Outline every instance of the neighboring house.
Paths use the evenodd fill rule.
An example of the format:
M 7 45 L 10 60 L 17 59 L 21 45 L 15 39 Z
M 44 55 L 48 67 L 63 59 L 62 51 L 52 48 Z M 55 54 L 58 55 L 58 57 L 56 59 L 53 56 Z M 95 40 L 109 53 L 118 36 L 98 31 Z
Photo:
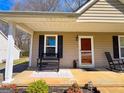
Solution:
M 0 31 L 0 63 L 1 63 L 6 60 L 7 56 L 7 48 L 8 44 L 7 46 L 8 42 L 7 38 L 2 31 Z M 20 50 L 15 44 L 13 51 L 14 56 L 14 60 L 19 59 L 20 55 Z
M 42 56 L 43 53 L 58 53 L 60 58 L 60 67 L 66 67 L 68 68 L 73 67 L 73 60 L 78 60 L 78 66 L 81 68 L 100 67 L 104 67 L 108 66 L 108 63 L 105 56 L 104 52 L 108 51 L 112 54 L 114 58 L 124 58 L 124 4 L 122 3 L 118 0 L 89 0 L 89 2 L 80 8 L 80 9 L 73 13 L 59 13 L 53 12 L 55 13 L 47 12 L 0 12 L 0 19 L 9 23 L 9 27 L 10 27 L 9 31 L 11 36 L 12 36 L 12 31 L 14 31 L 15 26 L 31 34 L 30 58 L 29 66 L 34 67 L 38 66 L 37 65 L 37 58 Z M 12 73 L 12 64 L 8 64 L 14 60 L 10 57 L 12 56 L 14 52 L 9 51 L 10 60 L 9 58 L 8 60 L 6 70 L 6 80 L 10 81 L 12 76 L 9 71 Z M 11 42 L 12 38 L 11 39 L 10 37 L 8 42 L 13 44 L 13 42 Z M 9 49 L 12 49 L 13 46 L 9 46 Z M 8 71 L 8 69 L 11 69 L 11 70 Z

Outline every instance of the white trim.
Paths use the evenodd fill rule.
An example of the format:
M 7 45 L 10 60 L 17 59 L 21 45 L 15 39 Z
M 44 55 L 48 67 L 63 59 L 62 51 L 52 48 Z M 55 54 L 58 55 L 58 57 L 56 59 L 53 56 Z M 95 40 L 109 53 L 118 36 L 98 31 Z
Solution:
M 5 81 L 2 83 L 10 83 L 13 79 L 12 80 L 13 68 L 13 56 L 14 42 L 15 29 L 15 25 L 12 21 L 12 23 L 9 23 L 9 28 L 8 39 L 8 43 L 7 56 L 7 60 L 6 58 L 7 62 L 6 60 L 5 73 Z
M 90 68 L 88 67 L 92 68 L 95 67 L 94 60 L 94 47 L 93 36 L 79 36 L 79 41 L 78 39 L 79 47 L 79 67 L 83 68 L 81 67 L 86 68 Z M 81 38 L 90 38 L 91 40 L 91 45 L 92 59 L 92 64 L 82 64 L 81 59 L 81 43 L 80 45 L 81 41 Z
M 121 51 L 120 38 L 123 37 L 124 37 L 124 35 L 118 35 L 118 40 L 119 52 L 119 57 L 120 59 L 124 59 L 124 57 L 121 57 Z
M 86 4 L 76 11 L 76 13 L 80 13 L 80 14 L 84 12 L 97 1 L 99 0 L 89 0 Z
M 29 59 L 29 67 L 31 67 L 32 63 L 32 54 L 33 42 L 33 34 L 31 34 L 31 37 L 30 46 Z
M 56 41 L 55 45 L 56 43 L 55 48 L 55 53 L 59 52 L 58 51 L 58 37 L 57 36 L 59 35 L 55 35 L 52 34 L 48 35 L 43 35 L 45 36 L 44 43 L 44 53 L 46 53 L 46 47 L 50 47 L 48 46 L 46 46 L 46 40 L 47 36 L 55 36 Z M 51 47 L 53 47 L 52 45 Z

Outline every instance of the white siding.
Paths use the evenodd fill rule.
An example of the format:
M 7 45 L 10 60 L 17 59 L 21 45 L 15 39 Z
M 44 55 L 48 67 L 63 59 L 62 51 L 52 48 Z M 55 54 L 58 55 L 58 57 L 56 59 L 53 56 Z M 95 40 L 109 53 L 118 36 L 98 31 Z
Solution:
M 84 12 L 86 13 L 84 13 L 79 17 L 78 21 L 83 22 L 90 22 L 88 21 L 95 22 L 124 22 L 124 3 L 123 5 L 120 1 L 119 3 L 119 0 L 99 0 L 95 3 L 97 4 L 95 4 L 89 8 L 89 9 Z
M 4 34 L 0 32 L 0 62 L 1 64 L 2 60 L 5 60 L 7 55 L 7 38 L 3 35 Z M 15 46 L 13 51 L 14 55 L 14 60 L 17 59 L 19 59 L 20 55 L 20 50 Z
M 50 34 L 59 34 L 63 35 L 63 58 L 62 58 L 60 63 L 60 67 L 68 68 L 69 67 L 73 67 L 73 61 L 74 59 L 78 59 L 79 58 L 78 53 L 79 52 L 78 49 L 78 40 L 76 40 L 76 37 L 79 36 L 93 36 L 94 46 L 94 56 L 95 66 L 98 67 L 107 67 L 108 65 L 108 63 L 105 56 L 104 52 L 110 52 L 113 57 L 113 55 L 112 36 L 123 35 L 124 35 L 124 33 L 116 33 L 118 32 L 114 33 L 92 33 L 84 32 L 86 33 L 81 32 L 77 33 L 79 32 L 72 33 L 74 32 L 63 32 L 59 33 L 55 32 L 54 33 L 48 32 L 38 32 L 34 33 L 33 43 L 32 60 L 32 67 L 36 67 L 36 63 L 37 63 L 36 59 L 38 58 L 39 48 L 39 35 Z

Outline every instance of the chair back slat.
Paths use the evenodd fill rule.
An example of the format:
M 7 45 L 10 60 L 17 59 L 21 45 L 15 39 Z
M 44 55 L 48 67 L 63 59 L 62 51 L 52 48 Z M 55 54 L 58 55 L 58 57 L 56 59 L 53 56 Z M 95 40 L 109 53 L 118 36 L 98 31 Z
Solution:
M 112 62 L 113 61 L 111 56 L 110 52 L 105 52 L 105 55 L 108 61 L 108 62 Z

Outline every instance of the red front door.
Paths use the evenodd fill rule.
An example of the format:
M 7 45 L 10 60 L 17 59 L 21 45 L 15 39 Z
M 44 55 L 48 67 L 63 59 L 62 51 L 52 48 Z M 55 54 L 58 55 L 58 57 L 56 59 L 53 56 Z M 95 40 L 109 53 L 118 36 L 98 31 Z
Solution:
M 92 65 L 93 63 L 93 44 L 92 46 L 93 42 L 92 37 L 87 37 L 89 36 L 85 37 L 81 37 L 80 39 L 80 43 L 79 41 L 80 45 L 80 61 L 81 65 Z

